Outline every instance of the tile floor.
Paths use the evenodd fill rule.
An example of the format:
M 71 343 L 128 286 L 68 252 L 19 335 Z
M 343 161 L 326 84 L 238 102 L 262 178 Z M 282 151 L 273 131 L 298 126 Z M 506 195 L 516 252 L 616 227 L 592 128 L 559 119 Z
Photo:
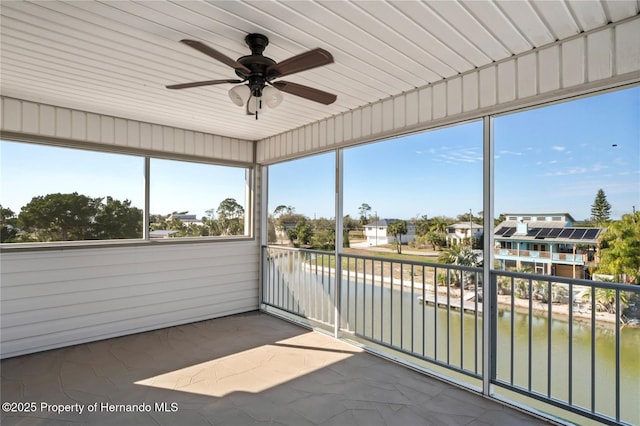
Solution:
M 1 362 L 1 398 L 3 403 L 16 403 L 1 418 L 2 425 L 166 425 L 177 426 L 200 425 L 393 425 L 534 425 L 547 423 L 474 394 L 376 357 L 350 345 L 265 314 L 254 312 L 8 359 Z

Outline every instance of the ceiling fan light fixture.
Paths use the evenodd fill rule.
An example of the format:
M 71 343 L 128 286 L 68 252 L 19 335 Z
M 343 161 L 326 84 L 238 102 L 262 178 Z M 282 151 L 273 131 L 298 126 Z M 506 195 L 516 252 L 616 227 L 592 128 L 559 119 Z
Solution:
M 231 88 L 228 92 L 229 97 L 234 104 L 241 107 L 248 101 L 251 95 L 250 88 L 246 85 L 238 85 Z
M 262 92 L 262 99 L 266 104 L 269 108 L 275 108 L 281 104 L 283 100 L 283 96 L 281 91 L 275 88 L 270 86 L 266 86 Z
M 254 96 L 252 94 L 247 103 L 247 111 L 248 113 L 256 116 L 256 121 L 258 118 L 258 114 L 264 114 L 267 110 L 266 102 L 264 101 L 264 97 L 260 96 Z

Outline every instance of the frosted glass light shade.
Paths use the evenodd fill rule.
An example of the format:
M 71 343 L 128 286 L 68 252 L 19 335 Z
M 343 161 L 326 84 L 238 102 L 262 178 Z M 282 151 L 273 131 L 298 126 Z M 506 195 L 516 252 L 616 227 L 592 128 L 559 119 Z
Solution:
M 254 114 L 257 112 L 261 114 L 262 113 L 266 112 L 266 105 L 262 97 L 257 97 L 251 96 L 248 101 L 247 108 L 247 109 L 250 114 Z
M 266 86 L 262 91 L 262 100 L 266 103 L 269 108 L 274 108 L 281 104 L 283 97 L 282 92 L 275 88 L 271 86 Z
M 251 93 L 250 92 L 250 88 L 246 85 L 238 85 L 231 88 L 228 92 L 229 97 L 233 103 L 239 106 L 243 106 L 247 101 L 250 97 Z

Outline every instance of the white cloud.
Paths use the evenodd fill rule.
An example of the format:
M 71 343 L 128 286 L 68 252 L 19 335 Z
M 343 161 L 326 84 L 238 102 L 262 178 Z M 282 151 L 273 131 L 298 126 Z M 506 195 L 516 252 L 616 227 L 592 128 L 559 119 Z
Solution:
M 561 152 L 566 150 L 566 147 L 562 146 L 552 146 L 551 149 L 557 151 L 561 151 Z
M 433 160 L 439 162 L 443 162 L 451 164 L 471 164 L 479 162 L 482 162 L 483 158 L 482 153 L 478 153 L 475 148 L 458 148 L 442 147 L 439 153 L 434 156 Z

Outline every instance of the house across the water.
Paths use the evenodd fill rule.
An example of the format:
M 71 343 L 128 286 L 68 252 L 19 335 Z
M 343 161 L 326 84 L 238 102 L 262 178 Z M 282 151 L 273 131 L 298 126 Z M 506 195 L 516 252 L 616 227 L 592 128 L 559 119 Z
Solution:
M 495 250 L 495 257 L 498 269 L 507 270 L 528 270 L 542 274 L 576 278 L 588 278 L 588 267 L 595 261 L 598 249 L 597 240 L 599 236 L 606 229 L 600 228 L 574 227 L 575 219 L 568 213 L 505 213 L 506 220 L 499 224 L 494 230 Z
M 373 246 L 391 244 L 395 241 L 394 235 L 387 233 L 387 227 L 400 219 L 382 219 L 365 225 L 365 236 L 369 246 Z M 401 235 L 401 243 L 404 244 L 411 242 L 415 239 L 416 225 L 407 221 L 407 234 Z

